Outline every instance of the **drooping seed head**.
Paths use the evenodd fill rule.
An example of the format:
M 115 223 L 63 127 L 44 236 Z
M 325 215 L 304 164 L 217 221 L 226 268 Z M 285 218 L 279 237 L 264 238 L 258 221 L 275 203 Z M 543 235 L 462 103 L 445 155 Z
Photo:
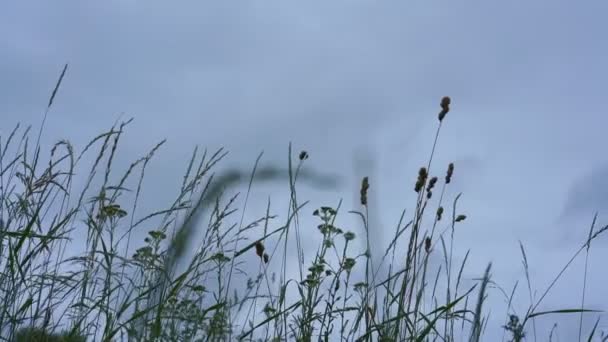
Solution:
M 442 108 L 438 116 L 439 121 L 441 122 L 445 117 L 449 111 L 450 110 L 449 106 L 451 102 L 451 101 L 450 97 L 446 96 L 444 97 L 443 97 L 440 103 L 441 108 Z
M 448 96 L 444 96 L 441 100 L 441 101 L 440 105 L 442 109 L 450 108 L 449 107 L 449 106 L 451 102 L 451 98 Z

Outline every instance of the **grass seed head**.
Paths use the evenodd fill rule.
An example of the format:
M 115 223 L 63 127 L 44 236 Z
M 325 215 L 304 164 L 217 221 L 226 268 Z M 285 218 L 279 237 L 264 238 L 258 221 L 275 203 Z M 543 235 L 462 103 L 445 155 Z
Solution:
M 428 253 L 430 253 L 431 245 L 431 239 L 430 237 L 426 237 L 425 242 L 425 251 Z
M 419 171 L 418 177 L 417 181 L 415 185 L 415 192 L 420 192 L 424 186 L 425 183 L 428 176 L 428 173 L 426 168 L 425 167 L 421 167 Z
M 446 96 L 444 97 L 443 97 L 440 103 L 441 108 L 442 108 L 438 116 L 439 121 L 441 122 L 445 117 L 449 111 L 450 110 L 449 106 L 451 102 L 451 101 L 450 97 Z
M 437 221 L 440 221 L 442 217 L 443 211 L 444 213 L 444 208 L 440 206 L 437 210 L 436 217 L 437 217 Z
M 447 173 L 445 179 L 446 184 L 449 184 L 451 182 L 452 174 L 453 176 L 454 167 L 454 163 L 450 163 L 448 167 Z
M 261 241 L 257 241 L 255 244 L 256 253 L 261 259 L 263 256 L 265 248 Z
M 449 109 L 449 106 L 451 102 L 451 100 L 449 96 L 444 96 L 441 100 L 441 101 L 440 105 L 442 109 Z
M 365 177 L 363 177 L 361 185 L 360 194 L 360 200 L 362 205 L 366 206 L 367 204 L 367 194 L 369 187 L 369 181 L 367 176 Z
M 431 191 L 435 185 L 438 179 L 437 177 L 432 177 L 429 181 L 429 183 L 427 187 L 427 191 Z

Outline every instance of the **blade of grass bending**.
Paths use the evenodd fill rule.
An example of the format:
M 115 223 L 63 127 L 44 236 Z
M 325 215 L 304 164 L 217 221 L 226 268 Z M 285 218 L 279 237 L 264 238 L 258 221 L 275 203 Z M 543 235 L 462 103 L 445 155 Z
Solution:
M 481 287 L 479 291 L 478 301 L 476 306 L 472 329 L 471 334 L 469 340 L 471 342 L 479 342 L 481 335 L 481 322 L 482 306 L 485 299 L 485 294 L 487 286 L 490 276 L 490 272 L 492 264 L 493 263 L 489 263 L 485 271 L 484 276 L 482 280 Z

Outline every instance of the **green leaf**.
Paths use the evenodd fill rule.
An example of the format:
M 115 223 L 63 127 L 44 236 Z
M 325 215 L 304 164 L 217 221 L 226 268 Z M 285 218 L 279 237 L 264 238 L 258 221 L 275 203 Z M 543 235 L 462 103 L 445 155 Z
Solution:
M 528 318 L 531 318 L 544 315 L 551 314 L 571 313 L 592 312 L 601 312 L 603 311 L 584 309 L 563 309 L 559 310 L 555 310 L 540 312 L 533 313 L 528 316 Z

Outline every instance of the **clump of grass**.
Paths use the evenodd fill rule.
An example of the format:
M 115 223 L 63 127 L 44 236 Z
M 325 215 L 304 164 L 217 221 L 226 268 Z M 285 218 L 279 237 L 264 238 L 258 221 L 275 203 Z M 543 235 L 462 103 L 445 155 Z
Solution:
M 48 333 L 41 329 L 35 328 L 23 328 L 17 332 L 14 338 L 14 342 L 86 342 L 86 338 L 83 336 L 71 334 L 67 332 L 55 333 Z
M 493 284 L 489 264 L 478 284 L 463 289 L 463 272 L 470 252 L 456 269 L 453 254 L 457 225 L 465 224 L 467 217 L 457 206 L 460 194 L 451 200 L 451 213 L 445 197 L 455 171 L 454 162 L 448 165 L 443 178 L 435 176 L 433 160 L 441 130 L 452 101 L 446 96 L 441 101 L 437 129 L 428 161 L 420 168 L 413 187 L 416 198 L 410 220 L 403 214 L 379 263 L 373 263 L 369 236 L 378 228 L 369 225 L 369 192 L 375 190 L 368 176 L 361 179 L 359 208 L 346 212 L 362 221 L 362 233 L 343 226 L 342 202 L 311 209 L 297 198 L 296 184 L 304 180 L 326 184 L 329 180 L 303 167 L 310 157 L 304 150 L 294 159 L 290 145 L 288 168 L 262 167 L 259 156 L 250 174 L 233 169 L 216 175 L 212 170 L 227 156 L 223 149 L 213 152 L 194 150 L 175 198 L 165 208 L 149 213 L 140 213 L 146 170 L 165 142 L 152 146 L 148 153 L 117 174 L 114 162 L 120 141 L 130 121 L 120 123 L 93 139 L 79 152 L 66 140 L 51 146 L 49 159 L 43 161 L 38 139 L 33 153 L 29 147 L 28 129 L 17 139 L 18 125 L 0 145 L 0 296 L 4 305 L 0 314 L 0 337 L 9 340 L 75 341 L 92 340 L 178 341 L 279 340 L 316 341 L 452 341 L 468 335 L 470 341 L 481 341 L 488 322 L 484 304 Z M 266 212 L 246 224 L 244 214 L 254 182 L 288 180 L 289 194 L 282 222 L 269 199 Z M 517 342 L 527 336 L 527 323 L 536 317 L 552 313 L 580 313 L 592 311 L 584 308 L 569 310 L 538 311 L 539 306 L 555 282 L 550 285 L 522 317 L 511 311 L 511 294 L 504 330 Z M 229 195 L 236 186 L 247 185 L 240 217 L 236 206 L 241 195 Z M 73 175 L 82 168 L 89 170 L 83 186 L 77 190 Z M 608 226 L 591 232 L 588 240 L 572 260 L 606 230 Z M 65 68 L 48 104 L 45 119 L 65 74 Z M 443 262 L 437 267 L 431 266 L 429 258 L 439 252 Z M 316 249 L 305 249 L 303 240 L 319 243 Z M 522 245 L 526 275 L 530 285 L 527 259 Z M 302 228 L 315 223 L 315 232 Z

